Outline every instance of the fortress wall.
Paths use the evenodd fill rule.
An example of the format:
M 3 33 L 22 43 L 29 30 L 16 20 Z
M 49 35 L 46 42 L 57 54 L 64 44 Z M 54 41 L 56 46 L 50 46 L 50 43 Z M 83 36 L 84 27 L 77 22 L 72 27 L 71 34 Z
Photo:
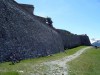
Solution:
M 23 4 L 18 4 L 31 14 L 34 14 L 34 6 L 33 5 Z
M 67 48 L 71 48 L 76 47 L 81 45 L 90 46 L 91 44 L 88 36 L 86 35 L 78 35 L 67 32 L 69 31 L 57 29 L 56 31 L 59 33 L 62 38 L 64 47 L 66 49 Z
M 71 48 L 81 45 L 81 41 L 79 36 L 71 33 L 67 31 L 63 30 L 57 29 L 58 34 L 59 33 L 63 40 L 63 44 L 65 49 L 67 48 Z
M 65 42 L 68 43 L 68 48 L 73 48 L 81 45 L 81 42 L 79 37 L 77 36 L 79 35 L 69 35 L 67 36 L 68 40 Z
M 35 19 L 36 19 L 42 23 L 47 25 L 46 22 L 46 18 L 34 15 Z
M 12 0 L 0 0 L 0 62 L 8 61 L 10 56 L 14 53 L 16 53 L 17 56 L 16 57 L 23 59 L 34 58 L 42 56 L 46 56 L 49 55 L 64 51 L 64 48 L 72 48 L 81 45 L 90 45 L 89 37 L 86 35 L 77 35 L 73 34 L 68 31 L 59 29 L 52 28 L 46 24 L 44 23 L 46 22 L 45 18 L 33 15 L 32 16 L 34 9 L 33 11 L 33 7 L 26 5 L 22 5 L 18 4 Z M 31 12 L 30 13 L 26 12 L 26 10 Z
M 17 56 L 15 57 L 18 57 L 22 59 L 34 58 L 42 56 L 46 56 L 52 54 L 60 52 L 62 52 L 64 51 L 64 47 L 62 43 L 62 40 L 59 34 L 54 30 L 48 26 L 45 25 L 36 19 L 32 15 L 27 12 L 18 4 L 10 0 L 0 0 L 0 62 L 8 61 L 9 57 L 14 53 L 16 53 Z
M 91 44 L 91 43 L 88 36 L 86 34 L 84 35 L 79 35 L 79 36 L 81 40 L 81 45 L 83 45 L 90 46 Z
M 75 35 L 70 35 L 66 36 L 67 39 L 65 43 L 65 48 L 73 48 L 81 45 L 81 42 L 79 37 Z

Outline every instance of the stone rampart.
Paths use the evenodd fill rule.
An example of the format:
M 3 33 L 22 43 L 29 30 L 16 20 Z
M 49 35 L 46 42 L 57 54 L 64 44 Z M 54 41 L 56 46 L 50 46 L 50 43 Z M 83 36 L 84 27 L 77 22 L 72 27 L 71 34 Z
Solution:
M 0 0 L 0 62 L 9 61 L 10 57 L 15 53 L 17 58 L 22 59 L 34 58 L 38 57 L 45 56 L 53 54 L 64 51 L 64 48 L 72 48 L 81 45 L 90 45 L 90 43 L 89 39 L 87 35 L 76 35 L 64 30 L 58 29 L 53 28 L 53 26 L 46 24 L 46 19 L 42 17 L 37 16 L 32 13 L 34 11 L 34 7 L 30 5 L 20 4 L 19 4 L 13 0 Z M 50 22 L 50 19 L 49 20 Z

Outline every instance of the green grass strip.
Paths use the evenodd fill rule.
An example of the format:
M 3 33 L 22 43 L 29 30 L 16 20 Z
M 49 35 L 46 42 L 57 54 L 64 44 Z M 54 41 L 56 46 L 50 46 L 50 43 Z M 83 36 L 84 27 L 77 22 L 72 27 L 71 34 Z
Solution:
M 0 75 L 19 75 L 19 73 L 17 72 L 0 72 Z
M 100 48 L 97 49 L 93 48 L 86 51 L 86 52 L 81 55 L 79 55 L 81 56 L 76 59 L 68 63 L 69 67 L 69 75 L 100 75 Z

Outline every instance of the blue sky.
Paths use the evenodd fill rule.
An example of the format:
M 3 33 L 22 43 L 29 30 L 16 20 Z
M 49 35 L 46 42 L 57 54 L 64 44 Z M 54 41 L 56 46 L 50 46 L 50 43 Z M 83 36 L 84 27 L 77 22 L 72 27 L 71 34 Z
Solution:
M 61 29 L 64 29 L 76 34 L 86 34 L 91 38 L 89 39 L 93 38 L 100 39 L 100 32 L 99 34 L 100 30 L 100 0 L 16 0 L 17 2 L 26 4 L 30 4 L 34 5 L 35 9 L 34 13 L 37 15 L 45 17 L 47 17 L 47 16 L 52 18 L 54 27 Z

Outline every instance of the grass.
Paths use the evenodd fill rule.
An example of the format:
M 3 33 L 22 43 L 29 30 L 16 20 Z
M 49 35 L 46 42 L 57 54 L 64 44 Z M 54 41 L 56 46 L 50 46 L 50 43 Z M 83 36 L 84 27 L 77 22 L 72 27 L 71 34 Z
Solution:
M 3 75 L 30 75 L 31 73 L 35 73 L 34 74 L 38 72 L 42 72 L 46 70 L 46 69 L 49 67 L 45 66 L 39 64 L 47 61 L 51 61 L 60 59 L 66 56 L 68 56 L 75 53 L 76 52 L 82 48 L 87 47 L 85 46 L 81 46 L 79 47 L 67 50 L 64 51 L 66 52 L 62 52 L 60 53 L 54 54 L 51 56 L 42 57 L 33 59 L 24 60 L 19 63 L 18 63 L 14 65 L 8 65 L 12 62 L 1 63 L 0 66 L 0 74 Z M 42 75 L 41 73 L 40 75 Z M 34 66 L 35 65 L 37 66 Z
M 0 72 L 0 75 L 19 75 L 19 73 L 17 72 Z
M 81 55 L 79 55 L 81 56 L 76 59 L 68 63 L 69 67 L 69 75 L 100 75 L 100 48 L 97 49 L 93 48 L 89 50 L 88 50 Z

